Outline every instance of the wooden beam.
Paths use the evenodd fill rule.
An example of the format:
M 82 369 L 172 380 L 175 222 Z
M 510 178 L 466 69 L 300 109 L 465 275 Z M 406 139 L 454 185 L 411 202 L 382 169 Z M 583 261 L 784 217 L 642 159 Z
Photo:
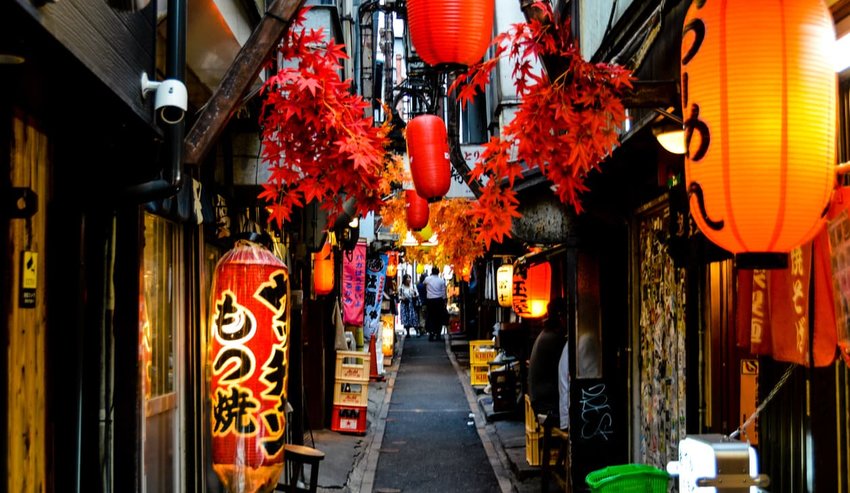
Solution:
M 263 66 L 288 30 L 293 18 L 302 7 L 306 0 L 276 0 L 268 9 L 257 27 L 242 47 L 202 112 L 184 139 L 184 163 L 197 165 L 202 161 L 227 124 Z
M 623 103 L 626 108 L 653 108 L 657 107 L 666 108 L 681 105 L 679 90 L 679 85 L 677 81 L 672 80 L 668 81 L 634 81 L 632 90 L 624 93 Z M 541 60 L 545 71 L 550 80 L 555 80 L 566 71 L 567 66 L 563 59 L 546 55 Z M 521 8 L 527 21 L 535 20 L 544 24 L 551 24 L 551 19 L 544 15 L 541 9 L 532 7 L 534 0 L 520 0 Z

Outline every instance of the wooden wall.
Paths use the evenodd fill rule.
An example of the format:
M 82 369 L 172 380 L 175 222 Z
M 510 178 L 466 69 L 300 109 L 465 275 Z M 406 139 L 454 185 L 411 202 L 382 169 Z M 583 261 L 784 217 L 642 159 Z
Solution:
M 139 12 L 123 12 L 112 9 L 105 0 L 62 0 L 36 8 L 30 0 L 15 0 L 23 14 L 31 17 L 40 24 L 65 48 L 112 91 L 143 120 L 152 124 L 152 113 L 149 109 L 150 98 L 142 100 L 140 78 L 144 70 L 154 79 L 156 37 L 155 32 L 155 2 L 151 2 L 146 8 Z M 96 95 L 100 88 L 88 88 Z M 73 81 L 68 81 L 68 85 L 72 87 Z
M 0 290 L 7 298 L 3 304 L 11 308 L 8 314 L 8 337 L 6 378 L 8 392 L 7 437 L 7 467 L 6 492 L 45 492 L 45 335 L 46 326 L 45 273 L 45 239 L 48 156 L 48 144 L 45 135 L 29 122 L 16 117 L 13 122 L 11 150 L 11 186 L 29 188 L 38 195 L 38 211 L 28 219 L 10 219 L 8 235 L 10 254 L 7 258 L 11 286 L 4 285 Z M 35 259 L 35 263 L 29 265 L 28 279 L 35 280 L 35 304 L 31 307 L 20 307 L 19 293 L 23 280 L 23 265 L 24 251 L 28 259 Z

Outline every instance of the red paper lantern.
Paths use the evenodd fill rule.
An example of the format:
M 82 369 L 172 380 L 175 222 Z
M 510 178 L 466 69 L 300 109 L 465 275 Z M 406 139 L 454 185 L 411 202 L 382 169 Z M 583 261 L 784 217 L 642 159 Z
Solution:
M 818 229 L 833 189 L 835 172 L 836 75 L 828 57 L 836 36 L 831 15 L 821 0 L 778 1 L 731 1 L 693 2 L 686 16 L 683 32 L 681 68 L 683 81 L 682 100 L 686 132 L 686 177 L 690 194 L 690 210 L 700 230 L 714 243 L 740 256 L 738 260 L 771 259 L 781 263 L 789 251 L 812 238 Z
M 317 295 L 326 295 L 333 291 L 335 277 L 334 276 L 334 256 L 330 243 L 325 243 L 321 251 L 315 254 L 313 271 L 314 279 L 314 290 Z
M 428 225 L 429 217 L 429 207 L 428 202 L 417 194 L 416 190 L 411 189 L 405 190 L 406 202 L 406 220 L 409 229 L 418 231 L 423 229 Z
M 433 115 L 425 114 L 413 118 L 408 124 L 406 134 L 411 173 L 415 189 L 420 196 L 430 202 L 438 200 L 448 192 L 451 181 L 451 168 L 447 136 L 445 125 L 442 119 Z
M 528 267 L 524 273 L 520 269 L 515 267 L 512 298 L 513 308 L 518 316 L 531 319 L 544 317 L 547 313 L 551 294 L 551 268 L 549 262 L 544 262 Z
M 494 12 L 494 0 L 407 0 L 407 14 L 411 40 L 416 52 L 425 63 L 434 66 L 449 64 L 471 65 L 481 61 L 491 41 L 493 28 Z
M 213 468 L 228 492 L 246 491 L 269 492 L 274 488 L 283 469 L 283 456 L 289 349 L 289 283 L 287 267 L 268 250 L 252 242 L 241 240 L 219 260 L 213 280 L 209 344 L 212 450 Z

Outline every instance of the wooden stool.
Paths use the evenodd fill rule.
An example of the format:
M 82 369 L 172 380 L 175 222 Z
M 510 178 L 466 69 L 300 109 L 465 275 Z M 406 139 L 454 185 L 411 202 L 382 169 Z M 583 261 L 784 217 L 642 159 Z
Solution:
M 572 493 L 570 462 L 569 433 L 556 426 L 554 415 L 537 415 L 538 421 L 544 428 L 541 458 L 541 493 L 548 493 L 550 477 L 557 484 L 559 492 Z M 551 450 L 557 441 L 558 455 L 556 464 L 550 465 Z
M 290 444 L 286 444 L 284 448 L 284 459 L 286 466 L 284 476 L 288 475 L 286 484 L 279 482 L 275 490 L 291 493 L 315 493 L 317 489 L 319 462 L 323 460 L 326 455 L 322 452 L 313 448 L 301 445 Z M 299 487 L 298 481 L 302 468 L 306 464 L 310 466 L 310 478 L 307 488 Z

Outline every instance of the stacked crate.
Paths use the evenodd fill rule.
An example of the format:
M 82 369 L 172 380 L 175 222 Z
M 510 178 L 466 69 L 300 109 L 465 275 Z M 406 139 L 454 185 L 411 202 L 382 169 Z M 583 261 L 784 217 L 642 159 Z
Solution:
M 537 417 L 531 406 L 529 397 L 526 393 L 525 398 L 526 459 L 529 465 L 534 466 L 540 466 L 542 461 L 543 436 L 544 432 L 543 428 L 538 422 Z M 550 465 L 555 465 L 558 461 L 559 448 L 558 444 L 560 439 L 557 435 L 553 434 L 552 441 L 552 446 L 550 446 Z
M 335 431 L 362 434 L 366 433 L 369 373 L 370 369 L 370 356 L 369 352 L 353 351 L 337 351 L 333 404 L 332 420 L 331 429 Z
M 471 385 L 476 386 L 486 386 L 488 383 L 488 376 L 489 362 L 496 357 L 496 350 L 492 340 L 469 340 L 470 360 L 470 373 Z

